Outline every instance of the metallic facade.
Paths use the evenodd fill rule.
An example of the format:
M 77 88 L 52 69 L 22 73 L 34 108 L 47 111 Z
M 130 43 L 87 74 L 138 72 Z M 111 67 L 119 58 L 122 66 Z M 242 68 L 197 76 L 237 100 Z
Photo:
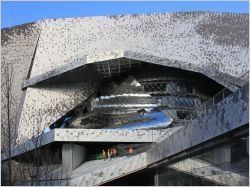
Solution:
M 192 151 L 198 147 L 201 153 L 212 142 L 215 150 L 217 139 L 224 139 L 238 133 L 241 138 L 248 138 L 248 78 L 249 18 L 247 14 L 196 12 L 184 13 L 128 15 L 44 20 L 7 29 L 2 29 L 2 69 L 7 67 L 14 71 L 8 76 L 9 69 L 0 74 L 4 83 L 11 78 L 11 85 L 7 91 L 12 93 L 11 105 L 5 94 L 1 97 L 2 121 L 2 149 L 7 152 L 8 118 L 12 125 L 13 151 L 12 155 L 2 156 L 2 162 L 13 155 L 17 165 L 27 162 L 28 150 L 36 150 L 43 146 L 48 147 L 55 145 L 61 155 L 52 173 L 56 174 L 61 173 L 60 183 L 66 185 L 95 185 L 107 183 L 128 174 L 149 171 L 155 176 L 153 184 L 175 184 L 162 182 L 159 173 L 164 160 L 180 158 L 184 161 L 168 168 L 183 171 L 194 170 L 185 168 L 191 161 L 182 153 L 201 154 Z M 120 157 L 112 161 L 89 160 L 104 148 L 108 148 L 114 145 L 121 153 Z M 229 183 L 225 183 L 223 176 L 219 179 L 215 177 L 207 177 L 217 183 L 233 185 L 247 185 L 246 178 L 237 177 Z M 135 148 L 136 156 L 128 159 L 123 159 L 130 142 Z M 55 184 L 55 179 L 39 179 L 40 184 Z M 40 144 L 31 145 L 35 138 Z M 231 152 L 235 149 L 230 146 L 226 151 Z M 25 184 L 34 184 L 28 178 Z M 43 159 L 41 168 L 47 164 Z M 199 177 L 198 171 L 191 171 Z M 2 85 L 2 93 L 7 88 Z M 122 134 L 126 133 L 126 138 L 122 139 Z M 77 156 L 68 158 L 71 153 Z

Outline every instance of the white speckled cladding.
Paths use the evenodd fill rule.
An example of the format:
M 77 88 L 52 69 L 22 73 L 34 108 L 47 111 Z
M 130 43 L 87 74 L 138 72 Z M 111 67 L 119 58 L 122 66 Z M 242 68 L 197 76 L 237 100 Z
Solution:
M 65 64 L 70 59 L 80 55 L 86 55 L 108 51 L 123 50 L 131 50 L 137 52 L 148 54 L 163 58 L 186 62 L 200 66 L 212 66 L 216 69 L 234 76 L 239 76 L 243 74 L 248 67 L 248 27 L 248 16 L 239 14 L 225 14 L 198 12 L 192 12 L 190 13 L 156 14 L 100 17 L 75 18 L 40 21 L 41 33 L 31 76 L 35 76 L 44 73 L 49 70 Z
M 87 97 L 88 93 L 92 90 L 86 89 L 84 84 L 78 83 L 73 84 L 54 85 L 50 87 L 32 88 L 28 88 L 27 91 L 24 104 L 23 106 L 19 124 L 17 142 L 21 143 L 28 138 L 30 138 L 34 135 L 41 131 L 46 127 L 47 127 L 58 119 L 63 115 L 70 109 L 78 104 Z
M 34 85 L 38 83 L 89 63 L 122 57 L 133 59 L 200 72 L 235 92 L 235 84 L 232 89 L 230 82 L 225 74 L 233 77 L 241 77 L 248 69 L 248 29 L 248 14 L 197 12 L 186 12 L 184 13 L 147 14 L 76 18 L 43 20 L 36 23 L 20 26 L 4 30 L 2 42 L 2 61 L 16 64 L 13 90 L 15 97 L 15 103 L 19 103 L 19 108 L 13 111 L 13 116 L 17 116 L 18 134 L 18 141 L 32 136 L 33 126 L 42 129 L 55 121 L 86 98 L 91 90 L 77 84 L 66 84 L 62 86 L 51 85 L 44 87 Z M 21 83 L 27 76 L 30 65 L 32 66 L 31 74 L 22 87 Z M 21 87 L 26 89 L 21 92 Z M 34 56 L 33 66 L 32 60 Z

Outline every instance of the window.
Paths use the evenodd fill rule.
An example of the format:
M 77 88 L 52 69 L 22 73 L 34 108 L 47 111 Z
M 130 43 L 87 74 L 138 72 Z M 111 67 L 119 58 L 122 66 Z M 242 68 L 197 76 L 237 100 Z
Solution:
M 193 87 L 191 85 L 187 85 L 187 92 L 189 93 L 193 93 Z

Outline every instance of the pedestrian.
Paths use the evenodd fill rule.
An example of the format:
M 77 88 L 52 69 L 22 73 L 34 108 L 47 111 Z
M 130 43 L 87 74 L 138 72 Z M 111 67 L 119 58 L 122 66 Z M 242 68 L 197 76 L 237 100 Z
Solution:
M 129 153 L 129 157 L 132 157 L 133 153 L 133 148 L 134 147 L 130 146 L 128 151 Z
M 114 147 L 112 148 L 111 149 L 111 160 L 112 160 L 116 157 L 117 153 L 116 149 Z
M 112 161 L 114 157 L 114 149 L 112 148 L 110 149 L 111 153 L 111 157 L 110 155 Z
M 106 153 L 104 149 L 103 148 L 102 153 L 103 159 L 106 160 L 107 156 L 106 158 Z
M 116 157 L 117 156 L 117 152 L 115 148 L 113 148 L 113 156 Z

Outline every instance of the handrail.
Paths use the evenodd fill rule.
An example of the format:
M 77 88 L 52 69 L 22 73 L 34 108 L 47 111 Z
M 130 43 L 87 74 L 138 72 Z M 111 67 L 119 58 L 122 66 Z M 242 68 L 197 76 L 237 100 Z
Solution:
M 151 147 L 148 145 L 144 145 L 144 146 L 134 149 L 134 151 L 133 155 L 137 155 L 142 153 L 148 150 Z M 98 160 L 102 160 L 103 159 L 102 154 L 102 152 L 97 152 L 93 154 L 92 153 L 89 160 L 88 161 Z M 122 157 L 127 156 L 129 156 L 128 150 L 126 151 L 125 151 L 121 153 L 117 152 L 117 154 L 114 158 Z M 93 158 L 94 156 L 94 160 Z
M 205 102 L 203 104 L 201 108 L 204 110 L 202 111 L 206 111 L 206 109 L 213 106 L 220 101 L 224 100 L 227 97 L 231 94 L 231 90 L 230 92 L 227 88 L 225 88 L 223 89 Z M 238 80 L 234 82 L 236 82 L 240 80 L 242 80 L 247 81 L 245 80 L 249 75 L 249 71 L 248 71 L 238 78 L 236 79 Z M 196 119 L 194 118 L 198 115 L 193 113 L 189 115 L 186 119 Z M 202 112 L 201 110 L 200 112 Z
M 216 100 L 220 97 L 222 97 L 222 99 L 218 101 L 220 101 L 227 97 L 231 94 L 231 90 L 230 92 L 227 88 L 225 88 L 223 89 L 212 97 L 212 98 L 209 99 L 204 103 L 207 108 L 211 106 L 211 105 L 208 104 L 210 103 L 214 104 L 212 106 L 216 103 Z M 245 80 L 247 75 L 247 78 L 249 75 L 249 71 L 243 74 L 243 75 L 236 79 L 237 80 L 232 83 L 234 83 L 238 81 L 244 81 L 242 80 L 247 81 Z
M 207 108 L 211 107 L 217 104 L 218 102 L 223 100 L 231 94 L 231 90 L 230 92 L 227 88 L 225 88 L 223 89 L 212 97 L 213 98 L 208 99 L 201 107 L 198 107 L 204 110 L 196 110 L 199 111 L 199 115 L 204 112 L 206 112 Z M 192 123 L 196 118 L 198 114 L 196 113 L 192 113 L 186 117 L 184 121 L 185 125 L 188 121 L 189 124 L 190 122 Z M 240 81 L 250 81 L 247 79 L 249 76 L 249 71 L 248 71 L 242 75 L 238 78 L 237 77 L 237 81 L 233 81 L 235 82 Z M 155 140 L 154 143 L 151 144 L 151 148 L 157 143 L 157 139 L 158 140 L 164 136 L 168 131 L 162 135 Z M 176 130 L 179 131 L 180 129 Z

